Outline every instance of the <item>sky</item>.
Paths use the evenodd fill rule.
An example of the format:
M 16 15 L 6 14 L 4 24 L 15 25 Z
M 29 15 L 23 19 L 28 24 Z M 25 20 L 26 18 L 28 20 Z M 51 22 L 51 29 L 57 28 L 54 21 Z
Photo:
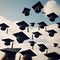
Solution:
M 37 3 L 38 1 L 40 1 L 43 5 L 44 6 L 44 9 L 42 9 L 42 11 L 46 11 L 46 13 L 49 12 L 48 14 L 50 13 L 53 12 L 53 11 L 56 12 L 56 14 L 58 14 L 58 16 L 60 16 L 60 12 L 59 11 L 60 10 L 60 0 L 0 0 L 0 16 L 2 16 L 10 20 L 15 21 L 15 20 L 21 21 L 23 20 L 26 21 L 30 23 L 30 22 L 35 22 L 36 23 L 40 22 L 40 21 L 45 21 L 49 25 L 53 24 L 53 23 L 60 22 L 60 17 L 56 19 L 56 21 L 54 22 L 49 21 L 49 18 L 42 13 L 39 13 L 37 14 L 37 13 L 35 13 L 35 11 L 32 9 L 32 7 L 34 4 Z M 24 14 L 22 14 L 22 11 L 23 11 L 24 7 L 30 8 L 32 10 L 30 11 L 30 15 L 29 16 L 26 16 Z M 58 5 L 59 5 L 59 8 Z M 47 6 L 45 7 L 45 6 Z M 52 10 L 54 10 L 52 11 Z M 54 9 L 53 8 L 54 8 Z
M 33 56 L 33 60 L 40 60 L 38 59 L 42 60 L 46 60 L 49 59 L 45 56 L 44 55 L 46 52 L 47 51 L 43 52 L 39 51 L 39 46 L 38 48 L 37 44 L 45 44 L 48 48 L 49 49 L 48 52 L 58 52 L 56 53 L 60 54 L 60 48 L 57 48 L 60 47 L 60 33 L 60 29 L 59 29 L 57 24 L 53 24 L 49 26 L 47 26 L 48 31 L 49 30 L 53 29 L 59 33 L 57 33 L 53 36 L 55 37 L 50 37 L 46 31 L 45 33 L 45 29 L 41 29 L 38 31 L 38 28 L 34 28 L 30 27 L 32 29 L 28 30 L 30 31 L 28 34 L 27 30 L 22 31 L 31 39 L 25 41 L 22 43 L 18 43 L 16 39 L 13 35 L 13 34 L 17 32 L 21 32 L 21 31 L 17 25 L 16 26 L 16 22 L 13 21 L 13 22 L 7 19 L 2 17 L 1 15 L 0 17 L 0 21 L 2 24 L 1 20 L 2 21 L 9 25 L 10 27 L 8 30 L 8 34 L 6 34 L 6 31 L 2 31 L 0 30 L 0 49 L 9 48 L 11 48 L 12 43 L 8 46 L 4 45 L 4 43 L 1 39 L 4 39 L 9 38 L 15 41 L 14 42 L 13 48 L 22 48 L 16 55 L 15 60 L 19 60 L 19 56 L 21 55 L 23 57 L 19 52 L 30 49 L 38 56 L 34 57 Z M 36 32 L 37 31 L 41 33 L 42 35 L 38 37 L 40 38 L 34 38 L 33 41 L 37 42 L 36 43 L 33 50 L 32 49 L 32 48 L 29 43 L 29 41 L 32 41 L 32 36 L 32 32 Z M 0 60 L 2 60 L 3 56 L 4 56 L 4 52 L 1 52 L 0 50 Z M 53 45 L 53 43 L 58 43 L 59 45 L 57 45 L 59 46 L 55 48 Z M 5 20 L 5 21 L 4 22 L 4 20 Z
M 38 39 L 34 38 L 34 42 L 35 41 L 38 43 L 43 43 L 49 48 L 49 52 L 55 51 L 56 52 L 60 54 L 60 49 L 58 48 L 54 48 L 53 45 L 54 41 L 55 42 L 59 43 L 58 47 L 59 46 L 60 48 L 60 30 L 58 27 L 58 25 L 54 23 L 60 22 L 60 4 L 60 0 L 0 0 L 0 23 L 4 23 L 3 22 L 9 25 L 10 26 L 8 30 L 8 34 L 6 34 L 6 31 L 1 31 L 0 29 L 0 49 L 8 47 L 4 45 L 4 42 L 1 41 L 1 39 L 6 38 L 10 38 L 14 40 L 14 48 L 17 48 L 15 47 L 20 48 L 21 46 L 22 50 L 26 49 L 30 49 L 31 47 L 28 42 L 29 41 L 30 41 L 32 36 L 32 32 L 37 31 L 39 30 L 37 29 L 39 28 L 33 27 L 35 28 L 30 27 L 30 31 L 28 34 L 26 30 L 22 31 L 29 37 L 31 38 L 27 41 L 23 41 L 25 42 L 23 44 L 19 44 L 16 39 L 13 35 L 14 33 L 19 32 L 21 31 L 17 25 L 15 24 L 19 21 L 23 21 L 23 20 L 27 22 L 28 23 L 33 22 L 37 23 L 43 21 L 44 21 L 50 26 L 47 26 L 47 28 L 48 30 L 53 29 L 59 33 L 56 33 L 54 37 L 50 37 L 46 31 L 45 33 L 45 29 L 42 29 L 38 31 L 43 34 L 42 35 L 42 37 L 41 35 Z M 33 60 L 40 60 L 38 59 L 43 60 L 47 60 L 47 57 L 44 56 L 45 52 L 43 53 L 40 52 L 38 47 L 36 43 L 34 50 L 33 50 L 37 55 L 37 57 L 34 57 Z M 44 11 L 46 14 L 41 13 L 41 12 L 37 14 L 36 12 L 35 14 L 35 12 L 32 8 L 33 5 L 38 2 L 39 1 L 44 5 L 44 9 L 41 11 Z M 59 18 L 58 18 L 53 22 L 49 21 L 49 19 L 46 15 L 54 11 L 59 17 Z M 25 7 L 30 8 L 31 9 L 30 14 L 29 16 L 24 16 L 26 15 L 22 14 L 22 12 L 24 8 Z M 1 60 L 2 56 L 3 56 L 5 55 L 1 53 L 4 53 L 0 51 L 0 60 Z M 17 56 L 16 60 L 20 59 L 19 58 L 20 53 L 18 53 Z M 12 45 L 8 46 L 9 47 L 12 47 L 10 46 Z M 41 59 L 40 57 L 41 55 Z

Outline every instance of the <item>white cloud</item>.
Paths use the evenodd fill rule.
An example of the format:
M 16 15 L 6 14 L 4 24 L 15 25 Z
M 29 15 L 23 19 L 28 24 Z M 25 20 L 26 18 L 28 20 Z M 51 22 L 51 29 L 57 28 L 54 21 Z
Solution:
M 50 13 L 54 12 L 58 15 L 60 15 L 60 5 L 54 0 L 49 0 L 44 7 L 44 11 L 46 14 L 46 15 Z
M 13 35 L 13 34 L 21 31 L 19 28 L 16 24 L 18 21 L 13 21 L 9 20 L 4 17 L 0 16 L 0 23 L 4 23 L 3 22 L 9 25 L 10 26 L 8 30 L 8 34 L 6 34 L 6 31 L 1 31 L 0 29 L 0 39 L 5 38 L 10 38 L 16 41 L 16 39 Z M 42 33 L 42 36 L 40 38 L 41 40 L 45 40 L 44 39 L 48 41 L 49 38 L 49 40 L 52 39 L 53 41 L 57 39 L 57 37 L 59 37 L 60 33 L 59 35 L 60 31 L 57 27 L 57 24 L 52 24 L 54 25 L 47 26 L 48 31 L 49 29 L 53 29 L 59 32 L 57 34 L 54 38 L 51 38 L 49 37 L 47 32 L 45 32 L 45 29 L 40 29 L 40 31 L 38 32 Z M 25 34 L 31 38 L 32 36 L 32 32 L 38 31 L 38 28 L 31 28 L 30 26 L 30 32 L 28 34 L 26 30 L 23 31 Z M 60 38 L 58 39 L 59 41 Z M 47 35 L 47 39 L 46 37 Z M 43 37 L 44 37 L 44 38 L 43 39 Z M 55 37 L 56 37 L 56 38 L 55 39 Z
M 0 30 L 0 44 L 2 44 L 0 46 L 0 50 L 2 48 L 6 48 L 7 46 L 4 45 L 4 44 L 1 40 L 2 39 L 9 37 L 10 38 L 14 40 L 15 40 L 14 45 L 14 47 L 21 48 L 22 48 L 22 50 L 31 48 L 32 47 L 28 44 L 24 44 L 24 43 L 28 42 L 26 41 L 22 44 L 17 43 L 16 38 L 11 34 L 17 33 L 15 32 L 20 32 L 21 31 L 17 25 L 15 24 L 19 21 L 13 21 L 9 20 L 4 17 L 0 16 L 0 23 L 4 23 L 3 22 L 9 25 L 10 26 L 8 30 L 9 31 L 8 34 L 4 34 L 6 33 Z M 53 48 L 52 43 L 54 42 L 58 42 L 60 45 L 60 29 L 58 29 L 57 24 L 52 24 L 54 25 L 47 26 L 48 31 L 49 29 L 53 29 L 57 31 L 59 33 L 55 34 L 55 36 L 51 38 L 51 36 L 50 38 L 47 32 L 46 33 L 44 29 L 40 29 L 39 32 L 43 34 L 42 36 L 38 38 L 39 39 L 34 38 L 34 42 L 35 40 L 38 44 L 39 42 L 42 43 L 42 42 L 45 43 L 49 49 L 49 51 L 58 51 L 60 53 L 59 49 L 55 48 L 57 49 L 51 49 Z M 46 60 L 48 59 L 44 56 L 43 58 L 43 53 L 42 53 L 37 49 L 39 49 L 37 45 L 36 44 L 34 49 L 35 53 L 39 56 L 33 58 L 33 60 L 39 60 L 37 59 Z M 28 36 L 31 38 L 32 34 L 32 32 L 38 31 L 38 28 L 31 28 L 30 26 L 30 32 L 28 34 L 26 30 L 24 31 L 23 32 Z M 0 60 L 2 57 L 1 56 L 5 55 L 1 52 L 0 53 Z M 20 59 L 18 58 L 20 57 L 16 58 L 16 60 Z M 8 46 L 8 47 L 10 47 L 12 46 Z M 17 54 L 20 55 L 20 54 L 21 53 Z M 42 58 L 39 57 L 40 55 L 41 57 Z M 22 47 L 23 45 L 23 49 Z M 46 42 L 47 42 L 48 43 L 46 43 Z M 45 53 L 45 52 L 44 51 L 44 53 Z M 17 57 L 17 56 L 16 55 L 16 57 Z

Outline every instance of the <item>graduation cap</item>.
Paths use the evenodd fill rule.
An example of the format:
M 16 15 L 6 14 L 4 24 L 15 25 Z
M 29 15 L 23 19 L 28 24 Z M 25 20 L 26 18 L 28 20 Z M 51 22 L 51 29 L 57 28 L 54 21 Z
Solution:
M 8 34 L 8 29 L 7 28 L 9 28 L 9 26 L 7 24 L 3 23 L 1 23 L 0 26 L 1 30 L 4 31 L 6 30 L 7 29 L 6 34 L 7 32 Z
M 22 13 L 26 15 L 24 16 L 29 16 L 30 12 L 30 9 L 28 8 L 24 8 L 23 12 Z
M 5 38 L 7 39 L 3 39 L 1 40 L 5 42 L 5 46 L 6 44 L 7 46 L 11 44 L 10 43 L 14 41 L 15 40 L 13 40 L 9 38 Z
M 38 32 L 33 32 L 32 37 L 33 40 L 33 35 L 34 33 L 34 37 L 37 38 L 41 35 L 43 35 L 37 31 Z
M 34 22 L 33 22 L 31 23 L 30 23 L 33 28 L 35 24 Z
M 40 1 L 38 2 L 34 5 L 32 7 L 35 11 L 37 13 L 41 12 L 41 10 L 43 7 L 43 6 Z
M 53 43 L 55 48 L 56 47 L 58 46 L 58 43 Z
M 30 49 L 20 52 L 24 57 L 26 55 L 30 57 L 38 56 L 31 50 Z
M 26 26 L 27 28 L 28 33 L 29 31 L 29 27 L 27 26 L 29 26 L 25 21 L 21 21 L 21 22 L 16 23 L 19 27 L 19 29 L 24 30 L 25 30 Z
M 39 22 L 38 25 L 39 25 L 38 30 L 40 30 L 40 27 L 42 29 L 46 26 L 48 25 L 44 22 Z
M 43 52 L 47 49 L 49 49 L 43 44 L 38 44 L 39 48 L 40 51 Z M 47 50 L 46 53 L 48 52 Z
M 0 49 L 0 51 L 4 52 L 6 54 L 6 58 L 5 59 L 3 58 L 2 60 L 4 59 L 5 60 L 15 60 L 16 53 L 20 50 L 22 49 L 20 48 L 12 48 L 14 49 L 8 48 L 4 48 L 6 49 Z
M 49 18 L 49 20 L 53 22 L 54 20 L 55 22 L 55 19 L 59 16 L 57 15 L 53 12 L 54 13 L 51 13 L 47 15 Z
M 59 54 L 55 52 L 50 52 L 52 53 L 45 54 L 43 54 L 49 58 L 49 60 L 59 60 L 60 59 L 60 55 Z
M 32 49 L 33 49 L 36 42 L 32 41 L 29 41 L 30 45 L 31 47 L 32 45 Z
M 13 34 L 17 39 L 18 43 L 22 43 L 26 40 L 30 39 L 26 34 L 22 32 L 18 32 L 18 33 Z
M 55 33 L 58 33 L 56 31 L 52 29 L 53 30 L 49 30 L 46 32 L 48 32 L 50 37 L 53 37 Z
M 60 22 L 56 23 L 58 24 L 58 28 L 60 28 Z

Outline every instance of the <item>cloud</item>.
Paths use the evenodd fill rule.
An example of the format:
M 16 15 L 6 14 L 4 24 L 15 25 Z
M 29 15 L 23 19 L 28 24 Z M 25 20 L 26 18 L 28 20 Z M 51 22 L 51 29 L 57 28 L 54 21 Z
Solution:
M 3 22 L 7 24 L 10 26 L 8 30 L 9 31 L 7 35 L 6 33 L 0 30 L 0 49 L 2 49 L 2 48 L 6 48 L 7 46 L 4 45 L 4 43 L 1 41 L 1 39 L 4 39 L 4 38 L 10 38 L 14 40 L 14 48 L 18 47 L 17 48 L 22 48 L 23 51 L 24 49 L 30 49 L 31 47 L 29 44 L 27 44 L 29 42 L 26 40 L 26 41 L 25 40 L 23 44 L 21 44 L 17 42 L 16 38 L 12 34 L 22 31 L 19 28 L 16 24 L 18 21 L 12 21 L 12 20 L 10 20 L 2 16 L 0 16 L 0 23 L 3 23 Z M 45 29 L 41 29 L 39 31 L 42 34 L 42 36 L 40 36 L 38 39 L 34 38 L 34 41 L 36 41 L 37 43 L 43 43 L 46 44 L 47 47 L 49 48 L 49 51 L 53 51 L 56 50 L 56 51 L 60 52 L 58 48 L 57 50 L 56 49 L 52 49 L 53 48 L 53 46 L 51 46 L 53 42 L 58 42 L 60 44 L 60 29 L 58 29 L 57 24 L 54 24 L 49 26 L 47 26 L 47 28 L 49 30 L 49 29 L 53 29 L 56 30 L 58 32 L 57 34 L 56 33 L 54 37 L 51 38 L 48 34 L 47 32 L 45 32 Z M 36 52 L 37 55 L 39 55 L 37 57 L 33 58 L 33 60 L 38 60 L 38 59 L 44 60 L 44 59 L 47 60 L 45 56 L 43 56 L 43 54 L 41 54 L 41 52 L 39 51 L 39 48 L 38 48 L 37 44 L 35 45 L 34 51 Z M 28 34 L 26 30 L 23 31 L 26 35 L 30 37 L 30 40 L 29 40 L 30 41 L 30 40 L 33 40 L 31 38 L 32 37 L 32 32 L 38 31 L 38 28 L 35 27 L 34 28 L 30 27 L 30 32 Z M 2 56 L 4 56 L 4 54 L 0 51 L 0 59 L 2 59 Z M 19 57 L 15 59 L 18 60 L 19 59 Z M 11 45 L 7 47 L 11 47 Z M 18 54 L 20 56 L 20 53 Z M 39 56 L 41 56 L 41 58 Z M 17 55 L 16 56 L 17 57 Z M 25 43 L 26 43 L 26 44 Z M 50 50 L 51 49 L 51 50 Z M 40 54 L 41 54 L 41 55 Z
M 3 22 L 7 24 L 9 25 L 7 26 L 10 26 L 8 30 L 8 34 L 6 34 L 6 31 L 1 31 L 0 29 L 0 39 L 6 38 L 10 38 L 16 41 L 16 39 L 13 35 L 13 34 L 21 31 L 17 25 L 15 24 L 19 21 L 15 21 L 9 20 L 6 18 L 2 16 L 0 16 L 0 23 L 4 23 Z M 38 28 L 34 27 L 34 28 L 31 27 L 29 28 L 30 32 L 28 34 L 27 29 L 23 31 L 28 37 L 32 38 L 32 32 L 38 31 Z M 47 39 L 47 41 L 49 37 L 47 32 L 45 32 L 45 29 L 40 29 L 40 31 L 38 32 L 42 33 L 42 34 L 41 38 L 40 36 L 41 40 L 45 40 L 44 39 L 46 40 Z M 53 29 L 59 32 L 60 31 L 57 27 L 57 24 L 52 24 L 54 25 L 47 26 L 48 31 L 49 29 Z M 59 38 L 59 35 L 58 36 Z M 47 35 L 47 38 L 46 37 Z M 44 37 L 44 38 L 43 39 L 43 37 Z M 55 41 L 55 38 L 54 39 Z M 56 37 L 56 39 L 57 39 L 57 38 Z
M 0 40 L 6 38 L 10 38 L 16 41 L 16 37 L 13 36 L 14 33 L 21 32 L 21 30 L 20 30 L 18 25 L 16 23 L 20 21 L 13 21 L 6 18 L 2 16 L 0 16 L 0 25 L 1 23 L 5 23 L 9 26 L 8 30 L 8 34 L 6 34 L 6 31 L 4 31 L 0 30 Z M 27 33 L 27 29 L 23 31 L 27 36 L 31 37 L 32 33 L 31 35 L 31 30 L 30 33 Z
M 46 15 L 50 13 L 54 12 L 58 15 L 60 15 L 60 5 L 54 0 L 49 0 L 44 7 L 44 11 L 46 14 Z
M 0 23 L 4 23 L 3 22 L 9 25 L 10 26 L 8 30 L 8 34 L 6 34 L 6 31 L 1 31 L 0 29 L 0 39 L 4 38 L 8 38 L 7 37 L 12 39 L 16 41 L 16 39 L 13 35 L 13 34 L 21 31 L 17 25 L 15 24 L 19 21 L 15 21 L 9 20 L 7 18 L 0 16 Z M 30 28 L 30 32 L 28 34 L 27 29 L 23 31 L 27 36 L 31 38 L 32 36 L 32 32 L 38 31 L 38 28 L 34 27 L 35 28 L 30 27 L 29 30 Z M 40 31 L 38 32 L 42 33 L 42 36 L 39 38 L 43 39 L 42 38 L 44 39 L 47 39 L 48 40 L 49 37 L 47 32 L 45 32 L 45 29 L 40 29 Z M 57 24 L 53 24 L 49 26 L 47 26 L 48 31 L 49 29 L 53 29 L 57 31 L 58 31 L 58 35 L 60 31 L 57 27 Z M 59 38 L 59 35 L 58 36 Z M 47 38 L 46 37 L 47 35 Z M 44 37 L 45 38 L 43 38 L 43 37 Z M 54 38 L 55 40 L 55 37 Z M 52 37 L 52 39 L 53 39 L 53 38 Z M 57 39 L 57 38 L 56 37 L 56 39 Z

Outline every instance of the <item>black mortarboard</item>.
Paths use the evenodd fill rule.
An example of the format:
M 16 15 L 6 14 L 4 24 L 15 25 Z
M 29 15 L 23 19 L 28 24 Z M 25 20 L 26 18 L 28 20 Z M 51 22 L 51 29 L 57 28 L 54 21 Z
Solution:
M 38 2 L 34 5 L 32 7 L 35 11 L 37 13 L 41 12 L 41 10 L 43 7 L 43 6 L 40 1 Z
M 34 22 L 33 22 L 31 23 L 30 23 L 33 28 L 35 24 Z
M 53 30 L 49 30 L 46 32 L 48 32 L 50 37 L 53 37 L 55 33 L 58 33 L 56 31 L 52 29 Z
M 57 48 L 58 43 L 53 43 L 55 48 L 56 46 Z
M 29 31 L 28 25 L 29 26 L 25 21 L 21 21 L 21 22 L 16 23 L 19 27 L 19 29 L 24 30 L 25 30 L 26 26 L 27 28 L 28 33 Z
M 29 42 L 32 47 L 32 50 L 34 48 L 34 44 L 37 43 L 33 41 L 29 41 Z
M 0 49 L 0 51 L 1 51 L 5 53 L 7 58 L 3 59 L 6 60 L 15 60 L 15 57 L 16 53 L 22 48 L 12 48 L 14 49 L 8 48 L 4 48 L 6 49 Z
M 5 42 L 5 45 L 10 45 L 10 42 L 13 42 L 13 40 L 9 38 L 5 38 L 7 39 L 3 39 L 1 40 Z
M 24 8 L 23 12 L 22 13 L 26 15 L 24 16 L 29 16 L 30 12 L 30 9 L 28 8 Z
M 52 53 L 43 54 L 46 56 L 51 60 L 59 60 L 60 59 L 60 55 L 59 54 L 55 52 L 50 52 Z
M 58 24 L 58 28 L 60 28 L 60 22 L 56 23 Z
M 54 13 L 51 13 L 47 15 L 49 18 L 49 20 L 53 22 L 54 20 L 55 22 L 55 19 L 59 16 L 57 15 L 53 12 Z
M 16 40 L 20 43 L 23 43 L 24 40 L 30 39 L 26 34 L 22 32 L 17 32 L 19 33 L 12 34 L 18 39 Z
M 2 31 L 5 31 L 7 27 L 8 28 L 10 27 L 6 24 L 4 23 L 1 23 L 0 26 Z M 8 33 L 8 29 L 7 29 L 6 33 Z
M 46 26 L 48 25 L 44 22 L 39 22 L 38 25 L 39 25 L 38 29 L 40 30 L 40 27 L 42 29 Z
M 23 56 L 26 55 L 28 55 L 30 57 L 38 56 L 31 50 L 30 49 L 20 52 Z
M 33 32 L 32 37 L 33 40 L 33 35 L 34 33 L 34 37 L 37 38 L 41 35 L 43 35 L 37 31 L 38 32 Z
M 49 49 L 43 44 L 38 44 L 39 48 L 40 51 L 43 52 L 47 49 Z

